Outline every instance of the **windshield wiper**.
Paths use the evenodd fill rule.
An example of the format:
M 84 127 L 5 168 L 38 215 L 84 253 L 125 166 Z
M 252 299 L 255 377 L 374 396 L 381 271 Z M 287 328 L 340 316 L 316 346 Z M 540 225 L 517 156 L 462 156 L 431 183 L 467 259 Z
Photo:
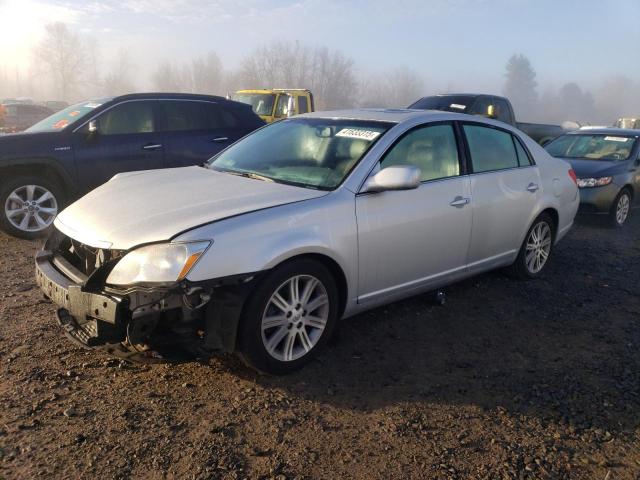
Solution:
M 238 176 L 269 182 L 274 182 L 274 179 L 252 172 L 245 172 L 226 170 L 222 170 L 223 172 Z

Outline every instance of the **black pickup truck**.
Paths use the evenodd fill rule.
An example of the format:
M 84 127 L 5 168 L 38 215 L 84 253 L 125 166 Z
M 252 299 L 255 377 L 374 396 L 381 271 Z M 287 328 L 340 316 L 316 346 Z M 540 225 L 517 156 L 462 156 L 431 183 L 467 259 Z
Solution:
M 505 122 L 518 128 L 542 145 L 567 132 L 561 126 L 556 125 L 516 122 L 514 111 L 510 102 L 507 98 L 488 94 L 441 94 L 437 95 L 424 97 L 410 105 L 409 109 L 422 109 L 448 111 L 482 116 Z

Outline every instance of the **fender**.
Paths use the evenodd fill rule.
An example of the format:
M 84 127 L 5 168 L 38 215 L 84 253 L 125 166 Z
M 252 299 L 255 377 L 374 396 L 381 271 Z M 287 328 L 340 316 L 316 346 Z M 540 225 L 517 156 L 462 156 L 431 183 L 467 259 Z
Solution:
M 77 182 L 59 160 L 52 157 L 42 156 L 31 156 L 27 158 L 20 158 L 18 157 L 0 160 L 0 171 L 8 169 L 21 169 L 41 165 L 49 168 L 52 170 L 59 176 L 63 183 L 65 188 L 75 192 L 77 189 Z M 1 178 L 6 178 L 4 174 Z

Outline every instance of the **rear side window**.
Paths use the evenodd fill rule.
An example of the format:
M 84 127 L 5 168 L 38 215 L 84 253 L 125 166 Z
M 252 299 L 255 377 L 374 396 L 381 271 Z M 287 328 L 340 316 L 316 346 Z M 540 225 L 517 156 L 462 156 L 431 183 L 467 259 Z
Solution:
M 516 149 L 517 154 L 520 167 L 521 166 L 531 166 L 531 161 L 529 156 L 519 140 L 514 136 L 513 138 Z
M 205 130 L 207 127 L 207 121 L 202 102 L 192 101 L 167 101 L 162 102 L 165 114 L 167 131 L 190 131 Z
M 299 96 L 298 99 L 298 109 L 300 114 L 306 113 L 309 111 L 308 108 L 308 103 L 307 98 L 303 96 Z
M 463 125 L 463 129 L 468 143 L 474 173 L 493 171 L 518 167 L 519 163 L 515 145 L 511 134 L 507 132 L 493 128 L 476 125 L 468 125 Z
M 460 171 L 458 154 L 453 127 L 449 124 L 443 124 L 421 127 L 413 130 L 400 139 L 385 156 L 381 163 L 381 168 L 397 165 L 412 165 L 418 167 L 421 171 L 421 181 L 435 180 L 459 175 Z
M 133 101 L 120 104 L 109 110 L 99 117 L 100 124 L 99 126 L 101 135 L 131 134 L 155 132 L 155 128 L 152 101 Z
M 206 103 L 205 107 L 208 129 L 217 129 L 234 128 L 238 127 L 239 123 L 236 117 L 229 109 L 214 103 Z

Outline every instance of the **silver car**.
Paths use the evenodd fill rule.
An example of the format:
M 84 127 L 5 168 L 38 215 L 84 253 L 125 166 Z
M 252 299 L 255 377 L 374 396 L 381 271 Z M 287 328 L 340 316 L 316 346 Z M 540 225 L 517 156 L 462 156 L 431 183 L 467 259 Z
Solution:
M 202 357 L 218 352 L 236 352 L 254 369 L 274 373 L 286 373 L 308 362 L 327 341 L 338 320 L 386 303 L 435 289 L 490 269 L 508 267 L 521 278 L 538 277 L 547 265 L 554 246 L 571 227 L 580 201 L 574 173 L 566 162 L 551 157 L 529 137 L 503 123 L 455 113 L 403 110 L 353 110 L 307 114 L 271 124 L 235 143 L 202 166 L 120 174 L 64 210 L 55 221 L 56 230 L 36 258 L 36 279 L 46 295 L 59 305 L 58 318 L 68 336 L 84 345 L 102 347 L 116 354 L 142 358 L 172 355 L 179 351 Z

